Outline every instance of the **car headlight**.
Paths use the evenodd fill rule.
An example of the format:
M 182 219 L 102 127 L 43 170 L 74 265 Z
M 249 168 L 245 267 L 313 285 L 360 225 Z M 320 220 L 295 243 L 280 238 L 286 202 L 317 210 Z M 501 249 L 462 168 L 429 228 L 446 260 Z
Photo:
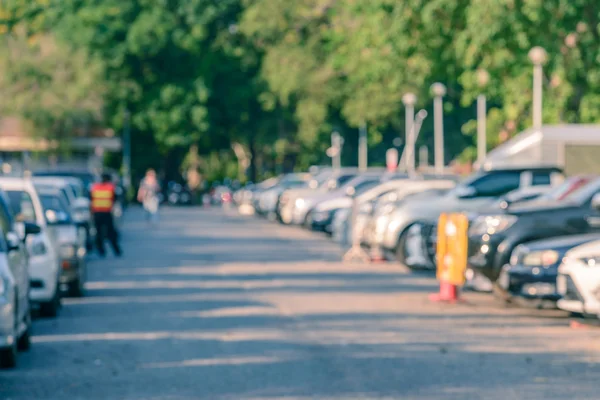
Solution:
M 367 202 L 360 207 L 360 212 L 368 214 L 372 212 L 373 208 L 373 204 L 371 202 Z
M 517 217 L 510 215 L 499 215 L 495 216 L 481 216 L 476 218 L 473 223 L 469 231 L 469 235 L 481 235 L 488 234 L 490 235 L 501 232 L 509 228 L 517 221 Z
M 584 257 L 577 259 L 581 262 L 585 264 L 590 267 L 596 267 L 600 266 L 600 256 L 592 256 L 590 257 Z
M 523 265 L 528 266 L 539 266 L 548 267 L 556 263 L 560 259 L 559 253 L 553 250 L 545 250 L 541 251 L 534 251 L 527 254 L 523 257 Z
M 44 242 L 39 241 L 37 242 L 33 242 L 30 247 L 30 253 L 31 255 L 36 256 L 43 255 L 47 253 L 47 248 Z
M 379 215 L 387 215 L 391 214 L 394 210 L 395 208 L 393 204 L 386 204 L 381 211 L 381 214 Z
M 77 248 L 73 245 L 62 245 L 60 248 L 60 254 L 61 258 L 66 259 L 74 258 L 77 253 Z
M 298 198 L 300 199 L 296 199 L 295 204 L 294 202 L 295 206 L 296 207 L 300 209 L 304 207 L 306 203 L 304 200 L 305 199 Z

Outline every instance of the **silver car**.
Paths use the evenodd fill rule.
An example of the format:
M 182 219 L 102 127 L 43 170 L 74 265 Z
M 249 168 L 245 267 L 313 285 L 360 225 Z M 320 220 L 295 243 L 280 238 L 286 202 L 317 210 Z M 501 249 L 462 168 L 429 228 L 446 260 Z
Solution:
M 57 243 L 61 269 L 59 281 L 61 286 L 61 290 L 74 297 L 81 297 L 84 293 L 84 287 L 87 275 L 86 254 L 86 239 L 79 229 L 72 216 L 62 192 L 55 188 L 37 188 L 48 225 L 51 234 Z

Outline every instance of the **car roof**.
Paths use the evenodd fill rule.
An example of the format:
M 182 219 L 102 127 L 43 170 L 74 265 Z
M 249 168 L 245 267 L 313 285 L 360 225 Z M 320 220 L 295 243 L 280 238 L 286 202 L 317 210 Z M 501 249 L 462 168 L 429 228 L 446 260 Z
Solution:
M 67 177 L 35 177 L 35 175 L 32 179 L 34 183 L 34 184 L 39 183 L 47 183 L 51 185 L 58 185 L 65 186 L 69 185 L 69 181 L 68 181 Z
M 0 186 L 5 190 L 26 190 L 35 192 L 35 188 L 32 181 L 28 179 L 15 177 L 0 177 Z
M 530 171 L 550 171 L 563 172 L 563 169 L 557 166 L 547 165 L 548 166 L 540 165 L 534 166 L 511 166 L 495 168 L 481 168 L 475 172 L 485 172 L 489 173 L 502 172 L 510 171 L 508 172 L 517 171 L 523 172 Z

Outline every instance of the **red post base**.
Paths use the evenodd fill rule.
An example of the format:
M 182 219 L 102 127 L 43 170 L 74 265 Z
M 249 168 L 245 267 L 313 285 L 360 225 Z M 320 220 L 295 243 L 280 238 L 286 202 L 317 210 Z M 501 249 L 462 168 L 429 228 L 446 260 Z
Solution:
M 440 282 L 440 293 L 431 294 L 429 297 L 430 301 L 435 302 L 445 302 L 450 303 L 465 302 L 459 296 L 459 291 L 457 286 L 446 282 Z
M 370 258 L 372 263 L 383 263 L 387 261 L 384 255 L 380 249 L 376 248 L 375 248 L 371 250 L 370 254 Z

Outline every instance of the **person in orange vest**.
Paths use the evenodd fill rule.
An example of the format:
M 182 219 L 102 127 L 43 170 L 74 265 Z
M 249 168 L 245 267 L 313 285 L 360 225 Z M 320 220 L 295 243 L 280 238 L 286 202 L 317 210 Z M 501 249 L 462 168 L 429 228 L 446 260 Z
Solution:
M 106 254 L 104 243 L 105 237 L 107 237 L 116 256 L 121 256 L 122 252 L 118 242 L 118 234 L 116 230 L 112 213 L 115 200 L 115 186 L 112 182 L 110 174 L 102 174 L 102 183 L 95 183 L 91 189 L 91 210 L 94 216 L 94 220 L 96 229 L 96 244 L 98 252 L 103 258 Z

